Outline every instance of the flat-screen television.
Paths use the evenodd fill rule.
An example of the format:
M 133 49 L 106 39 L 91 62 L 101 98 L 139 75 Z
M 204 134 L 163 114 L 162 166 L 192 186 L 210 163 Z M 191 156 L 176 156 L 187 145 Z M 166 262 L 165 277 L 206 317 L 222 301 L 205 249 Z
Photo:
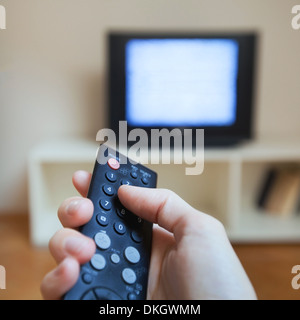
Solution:
M 230 145 L 252 138 L 253 114 L 253 105 L 256 34 L 252 33 L 148 33 L 114 32 L 109 34 L 108 40 L 109 44 L 109 112 L 110 126 L 118 136 L 119 121 L 123 120 L 127 121 L 128 130 L 142 127 L 149 135 L 152 129 L 159 129 L 166 128 L 170 130 L 175 128 L 184 129 L 204 129 L 204 135 L 205 145 Z

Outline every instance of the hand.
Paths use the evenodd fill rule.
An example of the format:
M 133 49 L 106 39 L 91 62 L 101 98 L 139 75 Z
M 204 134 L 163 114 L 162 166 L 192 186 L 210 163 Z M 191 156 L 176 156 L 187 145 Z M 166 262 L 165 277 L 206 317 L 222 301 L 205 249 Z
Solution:
M 256 299 L 254 290 L 227 237 L 225 230 L 220 222 L 207 214 L 197 211 L 185 202 L 177 195 L 169 190 L 157 189 L 149 189 L 130 186 L 121 186 L 118 191 L 118 196 L 123 205 L 138 216 L 155 224 L 153 228 L 153 238 L 147 297 L 149 299 Z M 74 197 L 64 201 L 58 211 L 59 218 L 65 228 L 57 232 L 50 241 L 49 246 L 51 253 L 59 265 L 45 276 L 41 285 L 41 290 L 45 299 L 58 299 L 75 284 L 79 275 L 79 269 L 80 265 L 90 260 L 95 251 L 95 242 L 71 228 L 75 228 L 89 221 L 93 213 L 93 203 L 87 198 Z M 83 197 L 86 196 L 91 176 L 88 172 L 79 171 L 73 175 L 73 184 Z

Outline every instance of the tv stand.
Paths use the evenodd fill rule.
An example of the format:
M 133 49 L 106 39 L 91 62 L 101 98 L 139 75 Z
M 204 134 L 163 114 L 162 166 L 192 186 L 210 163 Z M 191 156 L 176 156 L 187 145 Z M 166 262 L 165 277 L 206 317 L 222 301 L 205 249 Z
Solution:
M 285 241 L 300 242 L 300 214 L 295 214 L 285 219 L 262 212 L 256 208 L 255 202 L 262 183 L 265 172 L 274 164 L 284 164 L 295 163 L 300 165 L 300 141 L 268 141 L 248 143 L 229 147 L 207 148 L 205 152 L 204 173 L 198 176 L 185 176 L 185 165 L 150 165 L 151 168 L 158 172 L 158 187 L 171 189 L 196 208 L 214 216 L 224 224 L 231 241 L 238 242 L 280 242 Z M 61 227 L 57 217 L 57 208 L 65 198 L 75 195 L 76 191 L 72 185 L 71 178 L 74 171 L 79 170 L 92 170 L 98 145 L 96 141 L 82 140 L 45 142 L 31 151 L 29 159 L 29 187 L 31 236 L 32 244 L 46 246 L 50 238 L 57 229 Z

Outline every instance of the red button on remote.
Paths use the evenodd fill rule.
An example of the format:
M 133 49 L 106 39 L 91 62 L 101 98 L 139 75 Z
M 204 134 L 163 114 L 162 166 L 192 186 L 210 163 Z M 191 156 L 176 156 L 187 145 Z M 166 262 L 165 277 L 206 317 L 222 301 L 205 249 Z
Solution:
M 114 158 L 110 158 L 108 161 L 108 164 L 110 168 L 114 170 L 118 170 L 120 166 L 119 162 L 115 159 Z

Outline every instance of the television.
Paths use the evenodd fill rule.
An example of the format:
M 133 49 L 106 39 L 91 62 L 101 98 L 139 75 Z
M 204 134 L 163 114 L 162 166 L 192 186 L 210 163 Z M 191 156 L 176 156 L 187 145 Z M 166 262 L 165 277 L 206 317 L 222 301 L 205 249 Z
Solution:
M 255 55 L 257 38 L 256 32 L 238 33 L 179 33 L 111 32 L 108 37 L 109 57 L 108 69 L 109 85 L 109 117 L 110 127 L 118 135 L 120 121 L 127 121 L 128 130 L 143 128 L 151 138 L 151 129 L 165 129 L 172 130 L 177 127 L 183 132 L 187 129 L 192 129 L 194 142 L 196 128 L 204 130 L 205 146 L 223 146 L 235 144 L 253 138 L 253 110 Z

